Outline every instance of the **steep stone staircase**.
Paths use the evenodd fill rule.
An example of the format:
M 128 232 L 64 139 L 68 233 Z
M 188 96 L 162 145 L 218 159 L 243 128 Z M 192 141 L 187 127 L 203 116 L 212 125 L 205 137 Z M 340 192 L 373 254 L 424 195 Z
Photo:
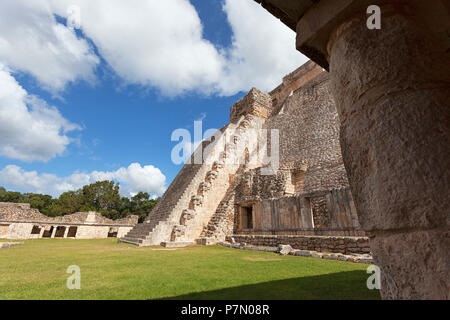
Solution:
M 235 123 L 230 123 L 221 130 L 222 134 L 218 140 L 214 142 L 204 156 L 203 164 L 186 164 L 174 180 L 158 203 L 149 215 L 145 222 L 137 225 L 120 241 L 140 246 L 163 245 L 168 247 L 188 245 L 198 239 L 223 200 L 226 195 L 241 162 L 235 159 L 228 161 L 231 154 L 235 157 L 243 157 L 237 152 L 236 144 L 249 128 L 260 128 L 265 120 L 248 114 L 247 116 L 243 116 Z M 196 151 L 200 148 L 205 151 L 210 142 L 203 142 Z M 196 154 L 191 157 L 192 161 Z
M 216 243 L 221 241 L 225 241 L 226 235 L 233 233 L 234 216 L 235 194 L 235 188 L 241 182 L 242 173 L 245 169 L 245 166 L 241 166 L 235 176 L 235 178 L 229 188 L 223 200 L 218 205 L 216 210 L 206 226 L 204 226 L 200 236 L 197 240 L 197 243 L 207 245 Z

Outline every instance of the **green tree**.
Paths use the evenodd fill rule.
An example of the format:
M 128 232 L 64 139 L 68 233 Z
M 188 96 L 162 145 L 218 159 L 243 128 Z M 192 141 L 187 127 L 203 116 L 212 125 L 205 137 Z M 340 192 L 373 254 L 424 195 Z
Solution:
M 156 204 L 158 200 L 152 199 L 150 199 L 150 195 L 148 193 L 144 192 L 139 192 L 139 193 L 132 197 L 131 200 L 131 213 L 139 216 L 139 222 L 143 222 L 153 208 Z
M 22 195 L 21 203 L 22 202 L 29 203 L 32 208 L 38 209 L 41 213 L 46 214 L 49 212 L 50 207 L 53 202 L 53 198 L 49 195 L 30 193 L 26 193 Z
M 0 202 L 10 202 L 17 203 L 21 202 L 22 198 L 22 194 L 19 192 L 8 191 L 4 190 L 6 191 L 0 193 Z
M 81 209 L 85 203 L 82 193 L 78 190 L 76 191 L 68 191 L 61 194 L 59 198 L 54 201 L 50 206 L 49 211 L 49 216 L 60 216 L 70 214 L 77 212 L 82 211 Z
M 121 197 L 119 193 L 120 188 L 119 184 L 111 181 L 100 181 L 83 187 L 75 191 L 68 191 L 63 193 L 55 200 L 49 195 L 30 193 L 21 194 L 20 192 L 7 191 L 4 187 L 0 187 L 0 202 L 29 203 L 31 207 L 37 209 L 42 213 L 48 216 L 61 216 L 78 212 L 93 211 L 97 211 L 106 217 L 114 220 L 124 218 L 131 214 L 139 216 L 139 222 L 143 222 L 147 216 L 156 204 L 159 199 L 150 199 L 150 195 L 145 192 L 140 192 L 131 198 Z
M 119 184 L 112 181 L 101 181 L 83 187 L 81 190 L 82 196 L 83 196 L 84 204 L 81 209 L 84 211 L 94 210 L 100 212 L 106 216 L 111 215 L 116 215 L 120 208 L 121 198 L 119 192 Z
M 125 217 L 131 214 L 132 210 L 131 200 L 127 197 L 122 197 L 121 199 L 119 212 L 120 211 L 121 212 L 121 216 L 124 217 Z

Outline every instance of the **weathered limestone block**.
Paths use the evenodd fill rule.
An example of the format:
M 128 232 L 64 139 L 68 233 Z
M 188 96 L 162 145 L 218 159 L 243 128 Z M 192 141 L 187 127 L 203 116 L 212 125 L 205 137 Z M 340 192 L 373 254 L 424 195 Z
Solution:
M 375 236 L 371 241 L 371 247 L 376 253 L 376 264 L 381 267 L 381 275 L 383 294 L 384 297 L 394 297 L 397 299 L 422 299 L 425 297 L 428 299 L 450 299 L 450 293 L 449 289 L 450 279 L 450 259 L 448 253 L 450 249 L 450 231 L 448 230 L 426 230 L 407 233 L 396 233 L 383 236 Z
M 178 237 L 182 237 L 185 233 L 186 227 L 183 225 L 175 225 L 173 228 L 171 237 L 171 241 L 175 241 Z
M 218 172 L 214 170 L 208 172 L 206 177 L 206 181 L 210 183 L 217 178 L 218 174 Z
M 180 223 L 181 225 L 185 225 L 188 221 L 193 219 L 195 215 L 195 211 L 194 210 L 186 209 L 184 210 L 183 211 L 181 216 Z
M 231 109 L 230 116 L 230 121 L 232 122 L 237 121 L 240 117 L 248 115 L 253 115 L 262 118 L 266 118 L 270 115 L 272 107 L 272 100 L 270 95 L 255 88 L 252 88 L 244 97 L 233 105 Z
M 289 245 L 281 245 L 281 243 L 278 247 L 279 253 L 282 255 L 287 255 L 294 249 Z
M 384 12 L 381 30 L 368 30 L 365 18 L 353 18 L 340 25 L 335 31 L 329 42 L 331 83 L 341 122 L 341 141 L 342 151 L 361 225 L 371 236 L 371 247 L 376 263 L 381 267 L 383 283 L 381 297 L 391 299 L 403 298 L 422 299 L 449 299 L 450 283 L 448 276 L 450 248 L 448 237 L 450 198 L 448 194 L 450 187 L 450 115 L 449 111 L 450 91 L 450 58 L 432 33 L 417 22 L 417 16 L 412 9 L 404 5 L 395 7 L 383 7 Z
M 239 128 L 242 129 L 247 129 L 251 127 L 252 126 L 252 122 L 254 119 L 254 117 L 250 115 L 247 115 L 244 120 L 240 123 Z
M 307 257 L 311 256 L 311 252 L 307 250 L 293 250 L 295 251 L 294 255 Z
M 213 168 L 212 166 L 213 171 L 218 171 L 218 170 L 223 168 L 224 166 L 224 162 L 219 160 L 217 162 L 216 160 L 213 164 Z
M 203 203 L 203 196 L 199 195 L 193 195 L 191 198 L 191 203 L 194 208 L 197 206 L 201 206 Z
M 199 188 L 199 192 L 202 196 L 203 195 L 208 191 L 211 190 L 211 184 L 207 182 L 202 182 L 201 184 L 200 182 Z

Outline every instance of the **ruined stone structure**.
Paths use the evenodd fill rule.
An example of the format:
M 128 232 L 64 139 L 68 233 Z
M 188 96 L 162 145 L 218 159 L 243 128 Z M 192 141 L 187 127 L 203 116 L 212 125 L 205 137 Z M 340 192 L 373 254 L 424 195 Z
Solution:
M 29 204 L 21 203 L 0 203 L 0 239 L 24 239 L 47 238 L 72 238 L 83 239 L 106 238 L 110 237 L 121 238 L 133 228 L 138 222 L 138 216 L 130 216 L 124 219 L 118 220 L 107 219 L 98 213 L 94 212 L 81 212 L 59 217 L 48 217 L 42 214 L 36 209 L 32 209 Z
M 121 240 L 143 246 L 157 245 L 172 246 L 183 246 L 193 243 L 210 244 L 235 238 L 250 244 L 260 245 L 265 243 L 290 244 L 296 249 L 314 250 L 320 248 L 326 251 L 349 253 L 369 253 L 368 240 L 360 227 L 342 159 L 339 142 L 339 125 L 337 112 L 329 92 L 329 76 L 323 69 L 312 62 L 308 62 L 284 78 L 282 84 L 268 94 L 253 88 L 243 99 L 233 105 L 230 112 L 230 123 L 217 132 L 211 139 L 201 144 L 180 172 L 143 224 L 139 224 Z
M 450 113 L 449 109 L 450 93 L 450 2 L 444 0 L 255 0 L 297 33 L 297 49 L 330 72 L 330 88 L 339 116 L 342 153 L 359 219 L 368 236 L 375 262 L 381 269 L 381 292 L 384 299 L 450 299 Z M 368 29 L 367 20 L 375 12 L 367 9 L 374 5 L 378 6 L 381 23 L 380 29 Z

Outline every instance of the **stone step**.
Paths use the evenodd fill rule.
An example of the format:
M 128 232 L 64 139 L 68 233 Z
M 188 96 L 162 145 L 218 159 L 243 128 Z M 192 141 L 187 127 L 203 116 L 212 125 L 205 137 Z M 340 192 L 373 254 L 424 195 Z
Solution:
M 169 248 L 177 248 L 190 246 L 195 244 L 195 242 L 191 241 L 176 241 L 172 242 L 163 242 L 162 241 L 161 246 Z
M 145 236 L 140 237 L 138 236 L 126 236 L 122 238 L 124 239 L 128 239 L 132 241 L 143 241 L 147 240 L 147 237 Z
M 120 242 L 132 244 L 139 246 L 141 245 L 141 242 L 138 242 L 124 238 L 120 239 L 119 242 Z
M 138 233 L 129 234 L 131 233 L 127 234 L 126 233 L 125 237 L 134 238 L 144 238 L 146 235 L 146 233 L 142 234 L 136 234 Z
M 214 238 L 208 237 L 201 237 L 197 239 L 196 238 L 196 243 L 200 245 L 212 245 L 216 244 L 216 240 Z

